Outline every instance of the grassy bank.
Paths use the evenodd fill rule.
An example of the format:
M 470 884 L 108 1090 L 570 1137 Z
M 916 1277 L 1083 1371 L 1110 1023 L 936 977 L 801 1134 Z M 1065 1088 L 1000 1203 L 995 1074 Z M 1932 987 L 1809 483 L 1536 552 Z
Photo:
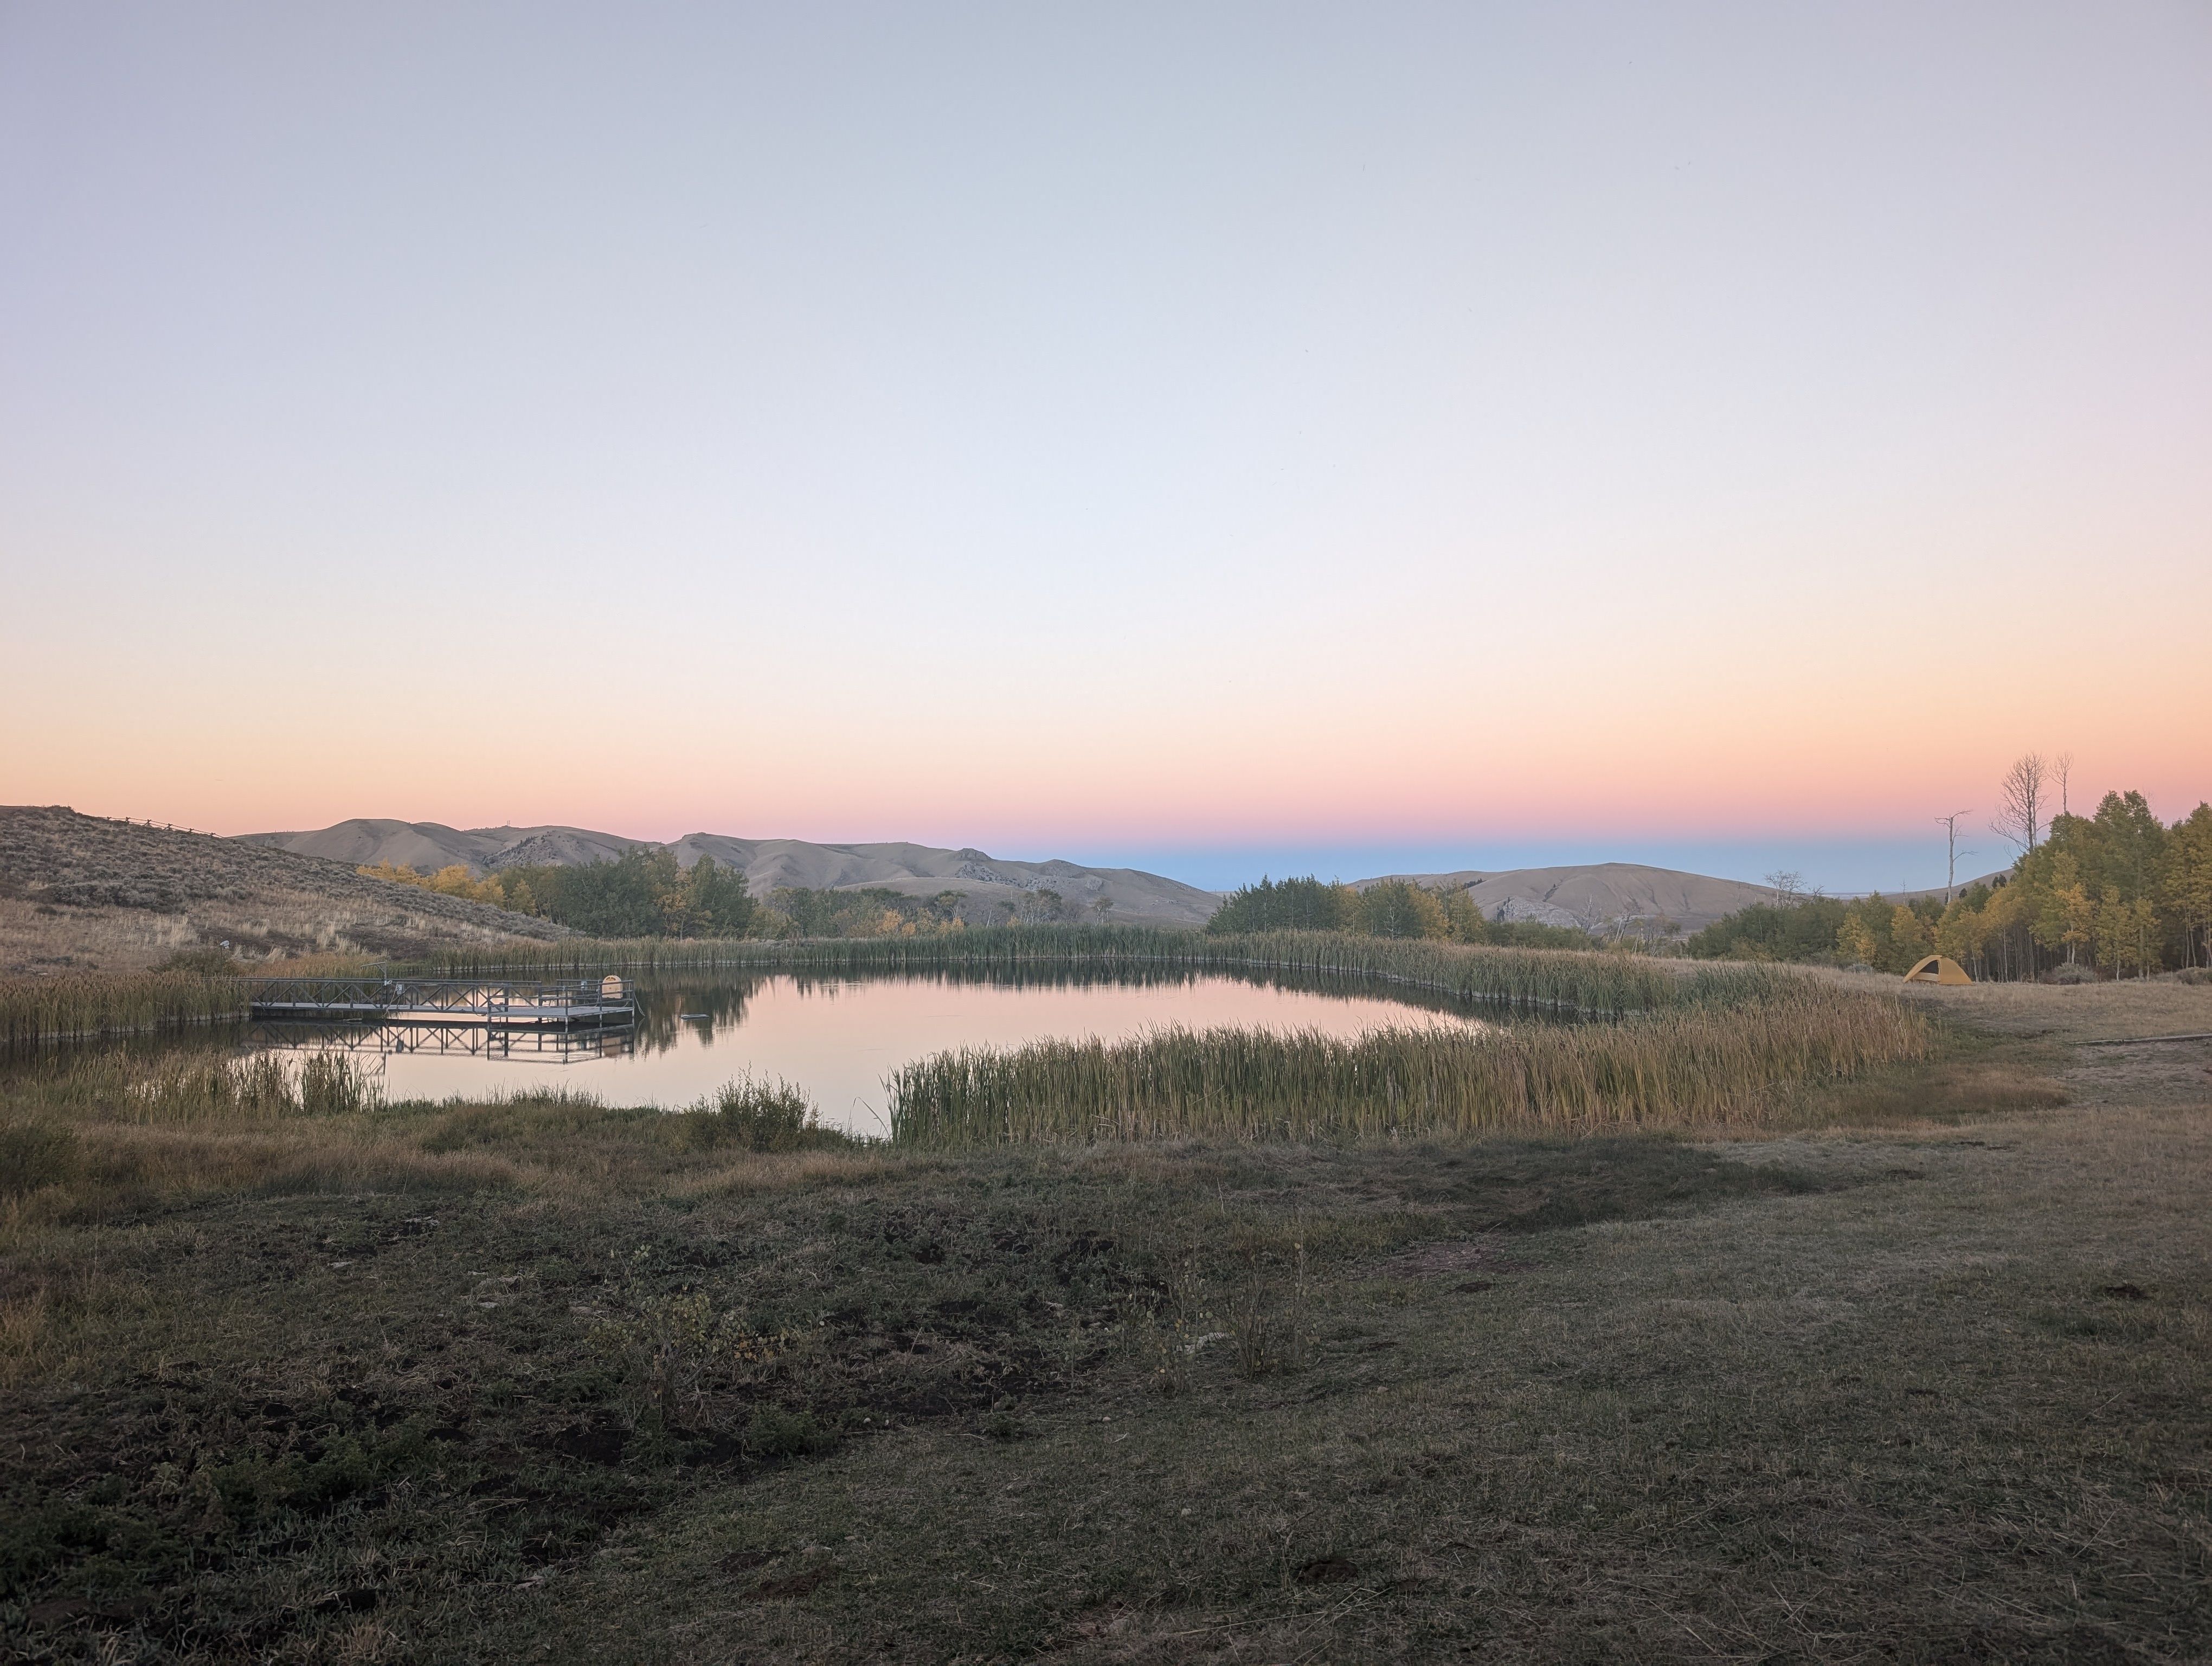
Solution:
M 1302 1140 L 1362 1136 L 1426 1137 L 1508 1131 L 1585 1134 L 1607 1129 L 1760 1124 L 1778 1104 L 1770 1091 L 1784 1084 L 1841 1077 L 1926 1055 L 1930 1026 L 1896 1000 L 1799 981 L 1729 1005 L 1698 1005 L 1609 1023 L 1563 1026 L 1519 1025 L 1475 1031 L 1448 1025 L 1386 1031 L 1349 1040 L 1238 1030 L 1170 1031 L 1120 1044 L 1050 1039 L 1012 1050 L 964 1049 L 908 1064 L 894 1077 L 890 1106 L 895 1141 L 934 1146 L 1056 1140 Z
M 2057 1097 L 2031 1051 L 1958 1054 L 1942 1031 L 1933 1049 L 1766 1112 L 1812 1124 L 1849 1101 L 1854 1135 L 1701 1145 L 1669 1136 L 1029 1145 L 991 1149 L 754 1148 L 794 1134 L 791 1107 L 771 1091 L 666 1115 L 557 1096 L 450 1105 L 307 1097 L 299 1082 L 148 1091 L 118 1063 L 56 1060 L 0 1087 L 0 1123 L 48 1154 L 0 1170 L 0 1654 L 28 1661 L 885 1662 L 1759 1658 L 2022 1661 L 2191 1657 L 2212 1649 L 2201 1547 L 2212 1539 L 2212 1320 L 2202 1191 L 2212 1155 L 2202 1115 L 2134 1110 L 2109 1097 L 2094 1119 L 2016 1115 Z

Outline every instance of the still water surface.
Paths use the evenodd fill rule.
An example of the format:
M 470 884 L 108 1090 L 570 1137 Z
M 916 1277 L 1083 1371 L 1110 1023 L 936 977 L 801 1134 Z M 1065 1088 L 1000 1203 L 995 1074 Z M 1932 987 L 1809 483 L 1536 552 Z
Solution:
M 1455 1009 L 1417 1006 L 1356 988 L 1292 986 L 1214 974 L 1161 976 L 1140 982 L 986 982 L 934 976 L 854 978 L 778 974 L 719 980 L 646 980 L 640 987 L 641 1024 L 629 1049 L 562 1059 L 361 1049 L 364 1061 L 381 1072 L 391 1098 L 434 1098 L 556 1086 L 587 1091 L 610 1104 L 683 1106 L 740 1073 L 789 1079 L 809 1091 L 826 1123 L 871 1136 L 888 1133 L 885 1079 L 902 1065 L 945 1049 L 984 1046 L 1012 1048 L 1041 1038 L 1096 1037 L 1111 1043 L 1170 1025 L 1312 1031 L 1346 1038 L 1385 1027 L 1475 1022 Z

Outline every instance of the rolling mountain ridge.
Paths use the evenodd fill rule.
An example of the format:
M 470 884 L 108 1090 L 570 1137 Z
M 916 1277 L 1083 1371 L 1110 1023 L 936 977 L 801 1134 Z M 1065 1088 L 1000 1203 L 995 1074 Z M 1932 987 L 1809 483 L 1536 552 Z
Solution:
M 1028 862 L 996 859 L 977 848 L 947 849 L 903 842 L 836 844 L 694 833 L 668 845 L 685 867 L 704 855 L 744 873 L 753 894 L 764 897 L 781 886 L 844 890 L 878 887 L 921 897 L 952 890 L 976 898 L 1011 901 L 1047 888 L 1080 909 L 1107 903 L 1103 917 L 1126 924 L 1190 925 L 1204 922 L 1220 901 L 1217 894 L 1135 869 L 1093 867 L 1062 861 Z M 630 848 L 654 847 L 656 842 L 565 826 L 457 830 L 440 824 L 358 818 L 323 830 L 241 836 L 252 842 L 363 866 L 387 861 L 427 872 L 458 863 L 479 874 L 522 864 L 569 864 L 614 859 Z
M 787 885 L 832 890 L 877 887 L 925 897 L 945 891 L 1009 901 L 1047 887 L 1082 909 L 1104 899 L 1107 917 L 1127 923 L 1189 926 L 1204 922 L 1221 895 L 1140 870 L 998 859 L 974 848 L 951 849 L 904 842 L 826 844 L 793 839 L 750 839 L 702 832 L 686 835 L 669 846 L 687 867 L 703 855 L 744 873 L 756 896 Z M 1766 885 L 1631 863 L 1603 863 L 1510 870 L 1383 875 L 1356 882 L 1363 887 L 1389 878 L 1465 890 L 1489 917 L 1607 931 L 1641 922 L 1671 921 L 1676 933 L 1692 932 L 1747 905 L 1777 900 L 1780 893 Z M 251 842 L 362 866 L 387 862 L 429 872 L 458 863 L 479 874 L 520 864 L 570 864 L 606 860 L 655 842 L 565 825 L 458 830 L 439 824 L 358 818 L 321 830 L 244 835 Z

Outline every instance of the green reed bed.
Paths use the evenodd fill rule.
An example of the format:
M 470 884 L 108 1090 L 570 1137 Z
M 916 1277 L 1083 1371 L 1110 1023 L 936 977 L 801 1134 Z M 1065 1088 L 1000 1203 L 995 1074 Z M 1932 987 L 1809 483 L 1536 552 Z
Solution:
M 1615 953 L 1495 948 L 1323 933 L 1291 932 L 1214 937 L 1194 932 L 1108 926 L 983 927 L 931 936 L 792 940 L 574 941 L 447 953 L 422 969 L 453 976 L 577 972 L 615 966 L 633 971 L 784 970 L 843 975 L 888 975 L 948 971 L 1023 973 L 1109 971 L 1119 967 L 1269 972 L 1395 984 L 1461 999 L 1590 1015 L 1616 1016 L 1703 1000 L 1741 999 L 1771 983 L 1757 968 L 1717 968 L 1685 977 L 1647 959 Z
M 1923 1055 L 1931 1039 L 1926 1021 L 1893 998 L 1838 991 L 1805 982 L 1767 988 L 1737 1005 L 1695 1004 L 1602 1025 L 1468 1030 L 1446 1025 L 1381 1031 L 1352 1040 L 1228 1029 L 1160 1031 L 1123 1044 L 1050 1040 L 1010 1050 L 967 1049 L 938 1055 L 901 1069 L 890 1085 L 893 1141 L 915 1147 L 1187 1137 L 1239 1140 L 1433 1135 L 1510 1130 L 1577 1133 L 1768 1121 L 1774 1087 Z
M 47 1042 L 111 1037 L 194 1025 L 238 1019 L 246 1015 L 246 984 L 238 979 L 184 971 L 0 980 L 0 1052 L 14 1052 Z

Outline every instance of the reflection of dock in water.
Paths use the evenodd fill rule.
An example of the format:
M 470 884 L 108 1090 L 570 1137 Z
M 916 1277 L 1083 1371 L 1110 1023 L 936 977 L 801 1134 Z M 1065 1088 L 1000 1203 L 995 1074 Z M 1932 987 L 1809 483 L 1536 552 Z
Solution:
M 398 1053 L 427 1052 L 570 1060 L 626 1053 L 633 1046 L 637 1018 L 637 998 L 628 979 L 610 976 L 559 980 L 387 977 L 276 978 L 258 981 L 249 993 L 249 1014 L 255 1038 L 264 1044 Z

